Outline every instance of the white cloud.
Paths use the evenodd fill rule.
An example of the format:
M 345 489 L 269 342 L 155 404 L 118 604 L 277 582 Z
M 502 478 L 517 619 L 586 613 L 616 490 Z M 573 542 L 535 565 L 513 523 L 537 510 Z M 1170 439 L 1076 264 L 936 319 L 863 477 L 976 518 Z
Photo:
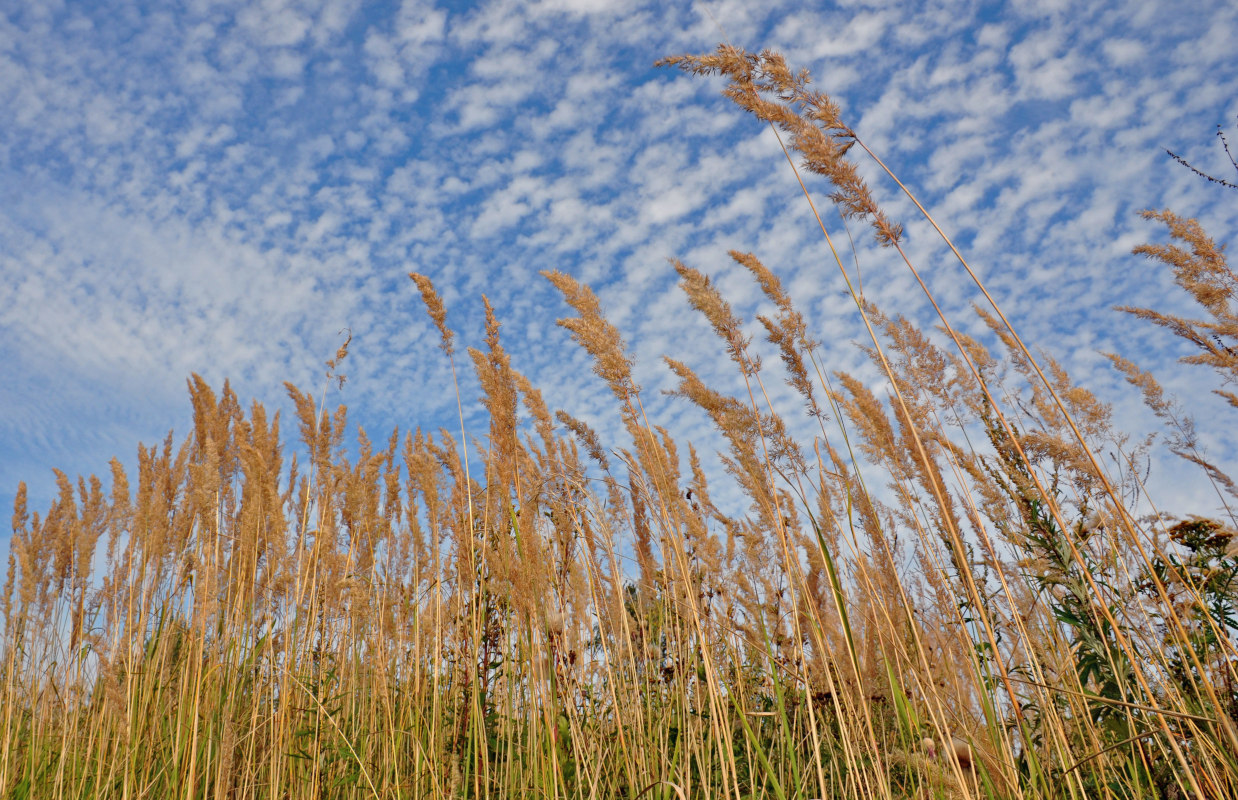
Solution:
M 889 17 L 882 13 L 860 13 L 850 18 L 840 29 L 827 22 L 828 28 L 824 36 L 819 37 L 818 41 L 811 54 L 813 58 L 819 59 L 863 52 L 877 46 L 889 23 Z
M 601 14 L 617 16 L 628 13 L 639 4 L 633 0 L 543 0 L 532 5 L 532 9 L 543 14 L 550 14 L 558 12 L 566 12 L 572 14 Z
M 1058 55 L 1066 46 L 1062 31 L 1058 29 L 1049 29 L 1028 37 L 1010 49 L 1009 60 L 1014 66 L 1018 82 L 1027 99 L 1059 99 L 1072 95 L 1076 90 L 1074 83 L 1075 76 L 1082 68 L 1082 58 L 1076 53 Z
M 1103 42 L 1102 47 L 1105 56 L 1116 66 L 1126 66 L 1134 64 L 1145 55 L 1145 48 L 1142 42 L 1134 39 L 1110 39 Z
M 326 0 L 320 7 L 317 22 L 312 32 L 316 46 L 324 47 L 333 38 L 343 33 L 357 11 L 361 4 L 361 0 Z
M 305 38 L 311 27 L 311 20 L 308 15 L 283 0 L 258 0 L 241 8 L 236 18 L 239 25 L 250 33 L 260 42 L 269 46 L 288 46 L 298 44 Z

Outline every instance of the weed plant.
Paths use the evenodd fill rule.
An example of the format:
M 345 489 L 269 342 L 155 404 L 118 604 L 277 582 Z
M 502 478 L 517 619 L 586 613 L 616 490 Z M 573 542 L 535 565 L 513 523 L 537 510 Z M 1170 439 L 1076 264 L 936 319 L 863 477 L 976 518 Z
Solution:
M 742 517 L 717 508 L 698 452 L 647 417 L 628 351 L 591 290 L 563 272 L 544 273 L 572 311 L 558 322 L 591 357 L 627 438 L 610 442 L 547 400 L 512 364 L 487 300 L 484 348 L 458 354 L 440 297 L 427 277 L 411 275 L 440 334 L 444 359 L 477 371 L 489 431 L 423 430 L 344 445 L 348 411 L 290 385 L 298 443 L 286 446 L 281 418 L 195 376 L 188 384 L 195 426 L 187 440 L 140 448 L 134 479 L 113 460 L 110 485 L 57 473 L 60 495 L 43 514 L 30 514 L 20 488 L 0 617 L 0 790 L 9 798 L 855 798 L 1225 798 L 1238 796 L 1238 541 L 1233 517 L 1137 515 L 1138 471 L 1105 471 L 1095 455 L 1103 446 L 1136 457 L 1100 402 L 1049 356 L 1034 357 L 977 279 L 975 312 L 991 328 L 993 349 L 942 318 L 936 335 L 861 298 L 823 225 L 820 231 L 866 327 L 866 353 L 888 381 L 889 397 L 826 365 L 826 352 L 776 274 L 753 254 L 730 254 L 776 311 L 760 318 L 767 342 L 751 342 L 732 307 L 704 273 L 675 261 L 688 301 L 709 323 L 747 390 L 733 397 L 708 386 L 684 360 L 667 359 L 680 398 L 701 408 L 725 438 L 724 471 L 749 503 Z M 727 48 L 664 62 L 695 74 L 722 76 L 729 99 L 777 131 L 806 190 L 822 175 L 844 217 L 871 225 L 878 242 L 934 296 L 851 159 L 876 157 L 840 118 L 837 106 L 776 55 Z M 1190 341 L 1226 386 L 1238 379 L 1235 273 L 1198 225 L 1164 210 L 1146 215 L 1166 227 L 1170 241 L 1136 250 L 1168 269 L 1205 312 L 1201 320 L 1126 309 Z M 1232 479 L 1199 452 L 1192 418 L 1145 371 L 1117 353 L 1110 357 L 1168 426 L 1170 447 L 1210 481 L 1227 509 L 1238 495 Z M 799 438 L 770 399 L 761 356 L 776 353 L 817 430 Z M 327 365 L 339 381 L 347 343 Z

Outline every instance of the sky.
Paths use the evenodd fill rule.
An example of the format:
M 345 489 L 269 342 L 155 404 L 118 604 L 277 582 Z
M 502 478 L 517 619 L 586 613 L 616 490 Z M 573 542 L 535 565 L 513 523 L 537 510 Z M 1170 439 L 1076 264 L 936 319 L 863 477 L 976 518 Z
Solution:
M 138 445 L 189 432 L 188 377 L 194 373 L 288 414 L 284 380 L 320 395 L 326 361 L 351 331 L 346 386 L 330 395 L 378 441 L 394 429 L 454 427 L 456 401 L 448 365 L 407 272 L 427 273 L 441 290 L 461 346 L 481 344 L 483 293 L 494 303 L 514 365 L 542 387 L 550 404 L 587 420 L 620 446 L 613 403 L 556 319 L 571 313 L 538 271 L 558 268 L 592 285 L 631 349 L 652 415 L 683 439 L 714 447 L 704 414 L 659 393 L 673 384 L 662 355 L 680 357 L 722 388 L 738 387 L 711 333 L 678 292 L 670 257 L 713 275 L 746 320 L 762 309 L 750 282 L 725 254 L 750 250 L 779 274 L 827 349 L 827 364 L 881 382 L 854 344 L 864 331 L 771 130 L 722 99 L 720 82 L 653 66 L 666 55 L 712 51 L 719 42 L 780 52 L 840 104 L 845 119 L 932 211 L 1031 345 L 1044 348 L 1113 408 L 1119 425 L 1139 436 L 1156 425 L 1099 353 L 1117 349 L 1151 370 L 1199 416 L 1205 447 L 1222 466 L 1235 466 L 1233 411 L 1208 394 L 1219 382 L 1208 370 L 1176 363 L 1191 351 L 1167 334 L 1113 310 L 1118 303 L 1194 313 L 1167 273 L 1129 251 L 1165 235 L 1137 212 L 1165 206 L 1199 219 L 1220 242 L 1238 232 L 1238 193 L 1202 181 L 1168 159 L 1167 147 L 1208 171 L 1235 177 L 1214 134 L 1219 123 L 1238 138 L 1238 6 L 1224 0 L 1101 2 L 675 2 L 628 0 L 495 0 L 472 4 L 343 0 L 0 1 L 0 507 L 11 509 L 18 481 L 28 482 L 32 510 L 45 508 L 55 492 L 53 470 L 106 476 L 111 456 L 133 465 Z M 859 160 L 880 204 L 907 228 L 906 245 L 951 317 L 966 331 L 982 330 L 966 310 L 977 294 L 896 186 Z M 862 224 L 851 225 L 865 295 L 887 310 L 934 323 L 914 281 Z M 1179 512 L 1216 513 L 1200 479 L 1168 460 L 1155 472 Z M 467 375 L 461 388 L 472 431 L 485 432 Z M 825 216 L 836 241 L 849 241 L 836 215 Z

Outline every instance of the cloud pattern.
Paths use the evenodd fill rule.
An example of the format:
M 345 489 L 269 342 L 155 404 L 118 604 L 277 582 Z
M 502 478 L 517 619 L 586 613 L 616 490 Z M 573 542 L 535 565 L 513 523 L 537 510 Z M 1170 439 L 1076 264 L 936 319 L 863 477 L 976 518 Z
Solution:
M 1168 206 L 1199 218 L 1221 240 L 1238 224 L 1231 199 L 1167 161 L 1166 146 L 1205 166 L 1225 166 L 1211 130 L 1238 117 L 1238 10 L 1222 0 L 1174 6 L 1158 2 L 929 2 L 749 3 L 736 0 L 675 4 L 629 0 L 491 0 L 467 7 L 422 0 L 193 0 L 169 2 L 46 0 L 0 11 L 0 352 L 8 366 L 0 397 L 0 503 L 10 504 L 18 479 L 29 481 L 34 509 L 52 495 L 51 467 L 87 474 L 188 423 L 184 381 L 193 371 L 279 408 L 284 379 L 321 392 L 323 367 L 347 327 L 354 337 L 342 399 L 369 431 L 449 424 L 454 408 L 449 372 L 406 274 L 411 268 L 432 275 L 466 344 L 480 340 L 482 292 L 496 305 L 515 364 L 552 393 L 549 400 L 609 431 L 615 429 L 603 388 L 554 322 L 567 311 L 537 272 L 560 268 L 592 284 L 630 344 L 655 412 L 689 439 L 714 442 L 701 415 L 656 393 L 670 383 L 660 355 L 680 354 L 719 386 L 734 386 L 707 329 L 673 288 L 672 256 L 713 274 L 749 320 L 759 306 L 725 250 L 751 250 L 782 275 L 829 348 L 829 365 L 875 378 L 853 346 L 857 321 L 774 136 L 719 97 L 720 84 L 652 66 L 663 55 L 711 50 L 719 40 L 780 50 L 840 102 L 847 119 L 936 215 L 1031 342 L 1047 348 L 1114 407 L 1132 430 L 1152 427 L 1133 394 L 1100 362 L 1100 348 L 1132 353 L 1184 395 L 1204 396 L 1211 376 L 1177 366 L 1175 344 L 1110 310 L 1118 302 L 1186 311 L 1169 278 L 1129 254 L 1130 247 L 1158 234 L 1135 216 L 1140 208 Z M 906 197 L 865 163 L 880 202 L 908 226 L 908 246 L 947 309 L 962 315 L 975 293 Z M 931 325 L 928 309 L 910 277 L 853 224 L 859 273 L 876 301 Z M 1207 443 L 1218 453 L 1236 445 L 1218 429 Z

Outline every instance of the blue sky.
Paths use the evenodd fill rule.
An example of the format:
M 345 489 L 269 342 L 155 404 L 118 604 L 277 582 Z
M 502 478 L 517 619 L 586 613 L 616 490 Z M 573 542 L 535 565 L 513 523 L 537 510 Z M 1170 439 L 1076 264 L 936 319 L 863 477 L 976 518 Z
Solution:
M 725 256 L 728 249 L 752 251 L 782 276 L 829 351 L 828 365 L 878 380 L 851 342 L 863 333 L 772 134 L 719 97 L 720 83 L 652 67 L 662 55 L 712 50 L 722 37 L 748 49 L 776 48 L 838 100 L 853 127 L 921 197 L 958 242 L 1030 343 L 1046 348 L 1113 407 L 1119 423 L 1138 435 L 1154 424 L 1097 351 L 1117 349 L 1152 369 L 1198 413 L 1212 456 L 1232 466 L 1235 445 L 1209 373 L 1175 364 L 1184 347 L 1110 308 L 1121 303 L 1190 311 L 1168 277 L 1128 251 L 1163 234 L 1136 212 L 1166 206 L 1199 219 L 1223 242 L 1238 224 L 1236 196 L 1190 176 L 1163 154 L 1169 147 L 1217 173 L 1228 167 L 1212 131 L 1238 117 L 1238 11 L 1230 2 L 803 3 L 501 0 L 473 5 L 342 0 L 0 3 L 0 437 L 0 506 L 10 508 L 18 480 L 29 482 L 33 509 L 44 507 L 55 489 L 51 469 L 104 475 L 111 455 L 132 465 L 137 444 L 188 432 L 187 378 L 193 371 L 275 408 L 287 407 L 283 380 L 320 393 L 324 366 L 348 328 L 354 337 L 341 399 L 370 433 L 454 424 L 450 375 L 407 273 L 414 269 L 435 279 L 464 345 L 481 341 L 481 293 L 494 302 L 514 364 L 542 386 L 550 403 L 613 433 L 616 421 L 603 387 L 554 321 L 568 311 L 537 272 L 558 268 L 594 285 L 639 362 L 637 376 L 658 419 L 685 439 L 711 443 L 704 416 L 656 392 L 671 385 L 661 355 L 679 356 L 724 387 L 735 385 L 708 330 L 677 293 L 670 256 L 713 274 L 748 318 L 759 309 L 751 287 Z M 880 202 L 908 227 L 907 245 L 961 328 L 978 331 L 965 312 L 975 293 L 895 188 L 864 163 Z M 854 231 L 866 293 L 884 307 L 932 323 L 909 276 L 857 226 Z M 1183 509 L 1211 513 L 1216 501 L 1168 461 L 1160 473 Z

